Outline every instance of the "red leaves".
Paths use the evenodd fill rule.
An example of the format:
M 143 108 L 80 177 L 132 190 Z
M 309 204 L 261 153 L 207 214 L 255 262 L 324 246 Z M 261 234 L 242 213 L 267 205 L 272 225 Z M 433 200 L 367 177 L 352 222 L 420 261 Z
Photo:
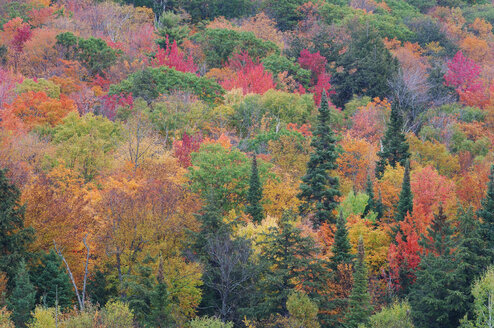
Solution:
M 448 72 L 444 76 L 445 81 L 447 86 L 451 86 L 455 88 L 459 93 L 467 91 L 470 92 L 476 92 L 482 88 L 482 84 L 479 78 L 480 73 L 481 69 L 474 61 L 467 58 L 463 56 L 463 52 L 459 51 L 452 60 L 447 63 L 448 67 Z
M 415 282 L 415 275 L 414 273 L 421 260 L 420 256 L 422 249 L 419 244 L 419 233 L 415 227 L 411 216 L 408 214 L 404 221 L 399 223 L 401 232 L 396 235 L 395 242 L 390 245 L 388 256 L 388 260 L 390 271 L 390 277 L 396 289 L 401 289 L 400 282 L 400 275 L 406 273 L 409 281 Z
M 310 83 L 315 84 L 317 79 L 319 79 L 320 75 L 326 71 L 326 65 L 327 61 L 326 58 L 321 55 L 319 51 L 315 53 L 311 54 L 308 49 L 304 49 L 300 52 L 300 56 L 298 59 L 300 66 L 305 69 L 311 70 L 312 74 L 312 79 Z
M 105 95 L 101 97 L 101 115 L 102 115 L 113 121 L 117 115 L 117 111 L 119 107 L 126 107 L 133 108 L 133 97 L 131 93 L 127 95 L 122 94 L 118 95 Z
M 302 68 L 310 70 L 312 73 L 311 83 L 314 87 L 309 90 L 314 94 L 314 100 L 316 105 L 319 106 L 322 95 L 323 90 L 327 92 L 328 95 L 334 93 L 334 91 L 329 91 L 331 88 L 330 80 L 331 76 L 326 73 L 326 65 L 327 61 L 326 58 L 321 55 L 319 51 L 315 53 L 311 54 L 309 50 L 304 49 L 300 52 L 300 56 L 297 60 Z M 306 93 L 301 91 L 304 89 L 300 89 L 299 93 Z
M 177 71 L 194 73 L 197 71 L 197 67 L 194 63 L 192 57 L 185 58 L 184 52 L 180 52 L 175 39 L 171 45 L 170 44 L 167 35 L 166 40 L 166 48 L 164 51 L 161 47 L 156 54 L 155 59 L 152 63 L 153 66 L 167 66 L 176 69 Z
M 24 48 L 24 44 L 31 38 L 32 33 L 29 25 L 28 24 L 24 24 L 18 28 L 17 29 L 11 42 L 12 48 L 17 52 L 22 53 Z
M 231 78 L 225 80 L 221 84 L 225 89 L 230 90 L 237 88 L 241 88 L 244 94 L 250 93 L 263 94 L 267 91 L 276 87 L 276 83 L 274 81 L 271 73 L 265 71 L 263 64 L 257 61 L 255 62 L 249 57 L 248 53 L 244 52 L 240 54 L 235 54 L 229 63 L 229 68 L 237 73 Z
M 189 135 L 184 132 L 183 136 L 181 141 L 175 141 L 173 145 L 174 145 L 175 152 L 174 154 L 177 159 L 182 167 L 186 168 L 191 166 L 191 153 L 198 151 L 203 141 L 203 137 L 200 133 L 193 135 Z
M 329 91 L 332 87 L 330 83 L 330 80 L 331 76 L 325 73 L 321 73 L 318 78 L 318 81 L 316 85 L 311 90 L 311 91 L 314 95 L 314 100 L 316 105 L 319 106 L 321 101 L 323 91 L 327 93 L 328 96 L 335 93 L 333 90 Z

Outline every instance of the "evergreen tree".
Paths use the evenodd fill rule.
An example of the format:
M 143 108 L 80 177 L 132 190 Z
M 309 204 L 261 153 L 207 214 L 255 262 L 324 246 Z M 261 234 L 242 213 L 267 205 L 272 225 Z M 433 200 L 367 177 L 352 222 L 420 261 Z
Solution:
M 335 297 L 331 301 L 332 308 L 336 310 L 334 315 L 331 316 L 336 326 L 341 321 L 346 312 L 348 305 L 348 292 L 351 288 L 352 282 L 348 278 L 353 269 L 353 264 L 354 256 L 351 252 L 351 245 L 348 236 L 348 231 L 346 225 L 346 221 L 341 211 L 336 226 L 336 230 L 332 247 L 333 257 L 330 259 L 329 266 L 332 272 L 331 280 L 334 285 L 338 287 L 339 293 L 335 293 Z
M 482 201 L 482 207 L 477 211 L 477 216 L 482 219 L 481 229 L 481 233 L 483 238 L 487 243 L 487 247 L 494 251 L 494 165 L 491 165 L 491 171 L 489 177 L 489 181 L 487 187 L 487 192 L 485 197 Z
M 163 271 L 163 262 L 160 256 L 158 272 L 156 279 L 157 279 L 157 283 L 153 289 L 151 293 L 150 300 L 150 313 L 146 321 L 150 327 L 165 328 L 172 327 L 174 323 L 173 319 L 171 315 L 171 307 L 168 290 L 167 286 L 164 280 Z
M 353 276 L 354 280 L 354 285 L 349 300 L 349 312 L 347 318 L 347 323 L 350 328 L 357 327 L 362 324 L 366 324 L 368 322 L 373 310 L 370 303 L 370 297 L 368 289 L 368 276 L 367 267 L 365 261 L 363 238 L 360 236 L 358 246 L 358 255 L 355 267 L 355 271 Z
M 384 136 L 381 142 L 381 149 L 377 154 L 379 158 L 378 162 L 376 164 L 376 177 L 381 178 L 384 173 L 385 169 L 388 164 L 395 168 L 398 163 L 404 167 L 410 156 L 408 143 L 405 135 L 402 131 L 403 121 L 397 105 L 393 102 L 391 112 L 391 116 Z
M 102 307 L 104 307 L 110 299 L 117 296 L 118 292 L 115 284 L 108 284 L 107 278 L 111 275 L 106 271 L 102 270 L 96 266 L 91 277 L 89 278 L 88 282 L 87 291 L 89 298 L 93 304 L 97 304 Z
M 6 176 L 6 170 L 0 169 L 0 245 L 2 245 L 0 249 L 0 271 L 5 272 L 9 281 L 8 288 L 10 291 L 13 287 L 12 283 L 17 270 L 18 265 L 26 254 L 26 247 L 33 240 L 34 234 L 33 228 L 24 228 L 24 216 L 25 208 L 19 204 L 20 194 L 18 188 L 9 182 Z
M 286 306 L 286 302 L 291 291 L 297 287 L 301 288 L 306 291 L 309 297 L 319 302 L 319 306 L 322 310 L 326 308 L 325 299 L 320 295 L 327 283 L 327 270 L 324 262 L 317 257 L 319 251 L 312 238 L 302 236 L 302 231 L 293 225 L 294 215 L 287 210 L 283 215 L 277 227 L 273 227 L 265 234 L 260 258 L 260 262 L 264 264 L 265 270 L 259 283 L 258 289 L 263 295 L 253 309 L 256 316 L 263 318 L 273 314 L 289 315 Z
M 333 257 L 331 258 L 330 267 L 335 272 L 340 264 L 352 264 L 353 262 L 354 256 L 351 252 L 351 247 L 350 242 L 348 236 L 348 231 L 346 225 L 346 221 L 341 212 L 336 225 L 336 230 L 333 243 L 332 248 Z
M 396 210 L 394 218 L 395 222 L 400 222 L 404 220 L 407 214 L 407 213 L 412 214 L 413 210 L 413 195 L 411 190 L 410 179 L 410 169 L 408 160 L 405 164 L 405 169 L 399 201 Z
M 369 173 L 367 176 L 366 187 L 365 191 L 369 198 L 366 206 L 362 215 L 362 217 L 364 217 L 371 211 L 377 212 L 376 211 L 377 204 L 374 198 L 374 193 L 372 181 Z
M 259 223 L 263 220 L 264 216 L 264 212 L 263 208 L 261 204 L 263 190 L 259 177 L 257 162 L 257 156 L 254 154 L 252 162 L 252 170 L 250 180 L 250 184 L 249 191 L 247 197 L 248 204 L 246 208 L 246 212 L 251 216 L 254 222 Z
M 302 203 L 300 207 L 300 213 L 305 214 L 313 209 L 315 212 L 312 219 L 314 227 L 319 227 L 323 222 L 336 223 L 336 219 L 333 212 L 338 205 L 336 197 L 340 196 L 339 187 L 339 181 L 337 177 L 331 174 L 332 170 L 336 169 L 336 160 L 338 156 L 336 150 L 336 140 L 333 132 L 330 126 L 330 113 L 328 101 L 326 93 L 324 91 L 319 109 L 318 121 L 311 144 L 315 150 L 311 155 L 307 167 L 306 175 L 302 178 L 301 191 L 298 196 Z
M 416 281 L 412 287 L 410 294 L 410 304 L 412 308 L 412 314 L 416 327 L 421 328 L 432 328 L 457 327 L 462 316 L 461 310 L 463 306 L 463 296 L 458 286 L 458 278 L 456 274 L 458 263 L 454 251 L 457 246 L 453 238 L 454 233 L 454 229 L 451 223 L 444 214 L 441 207 L 439 213 L 435 215 L 430 227 L 427 230 L 429 236 L 422 236 L 421 243 L 425 250 L 425 252 L 417 271 L 416 276 Z
M 55 307 L 57 297 L 58 295 L 58 304 L 62 310 L 68 309 L 72 306 L 74 293 L 70 279 L 60 258 L 54 250 L 51 250 L 50 252 L 42 256 L 41 264 L 34 269 L 31 274 L 31 279 L 37 291 L 36 296 L 37 301 L 44 306 L 49 307 Z
M 12 318 L 17 327 L 25 327 L 25 325 L 31 317 L 31 312 L 34 308 L 35 302 L 35 296 L 36 292 L 34 287 L 30 281 L 28 272 L 24 260 L 21 260 L 18 266 L 18 269 L 14 279 L 13 278 L 15 286 L 7 302 L 9 310 L 12 311 Z
M 376 215 L 376 220 L 378 221 L 383 217 L 384 213 L 384 204 L 382 203 L 382 199 L 381 190 L 379 190 L 377 202 L 376 200 L 376 209 L 375 209 L 377 216 Z
M 369 24 L 365 25 L 358 24 L 350 24 L 355 27 L 352 32 L 351 42 L 346 46 L 347 50 L 342 54 L 336 53 L 335 60 L 335 67 L 343 67 L 343 70 L 334 70 L 332 76 L 332 81 L 336 91 L 332 97 L 335 105 L 342 108 L 354 95 L 361 96 L 368 96 L 371 98 L 379 97 L 382 99 L 390 94 L 389 82 L 396 74 L 398 70 L 399 64 L 386 47 L 377 31 L 371 28 Z M 328 50 L 321 50 L 322 53 Z M 333 61 L 328 59 L 329 62 Z
M 460 292 L 463 296 L 462 302 L 463 306 L 459 311 L 459 315 L 467 313 L 473 315 L 472 306 L 474 299 L 471 293 L 471 287 L 475 279 L 481 276 L 488 267 L 492 256 L 492 250 L 485 247 L 486 241 L 482 239 L 479 221 L 474 217 L 474 213 L 471 207 L 466 210 L 460 206 L 457 217 L 459 222 L 458 228 L 459 232 L 456 238 L 456 244 L 458 245 L 457 256 L 456 256 L 458 265 L 455 273 Z

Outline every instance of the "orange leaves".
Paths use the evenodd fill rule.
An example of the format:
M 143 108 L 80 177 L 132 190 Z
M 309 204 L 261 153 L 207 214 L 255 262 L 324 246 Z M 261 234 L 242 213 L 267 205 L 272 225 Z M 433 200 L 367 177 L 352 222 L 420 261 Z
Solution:
M 488 43 L 484 40 L 478 38 L 474 36 L 469 36 L 462 40 L 460 45 L 462 50 L 465 52 L 466 56 L 472 59 L 477 62 L 481 63 L 488 58 L 490 50 Z
M 88 188 L 75 172 L 59 166 L 47 174 L 41 174 L 32 180 L 22 193 L 22 199 L 26 204 L 26 211 L 25 220 L 26 226 L 31 226 L 35 228 L 37 237 L 32 249 L 48 251 L 52 247 L 54 239 L 60 247 L 61 246 L 72 270 L 77 280 L 82 277 L 84 270 L 84 247 L 81 240 L 87 232 L 91 241 L 99 227 L 93 216 L 88 197 Z M 94 251 L 97 247 L 91 247 Z
M 429 214 L 427 225 L 433 217 L 431 213 L 436 213 L 440 205 L 444 208 L 446 212 L 451 214 L 455 213 L 456 199 L 454 182 L 445 177 L 440 175 L 436 170 L 429 166 L 413 171 L 411 178 L 411 187 L 414 197 L 413 202 L 414 212 L 422 209 L 423 213 Z
M 73 101 L 62 94 L 59 100 L 50 98 L 43 92 L 39 92 L 29 91 L 18 96 L 11 105 L 7 105 L 7 110 L 2 115 L 2 126 L 18 127 L 22 125 L 26 127 L 29 130 L 37 126 L 47 124 L 51 126 L 57 125 L 69 112 L 76 111 L 77 109 Z M 13 123 L 16 119 L 21 120 L 22 124 Z
M 341 140 L 340 145 L 343 151 L 336 161 L 338 168 L 338 172 L 342 180 L 341 183 L 344 192 L 348 192 L 352 186 L 360 190 L 364 189 L 365 184 L 368 173 L 373 171 L 372 167 L 373 167 L 376 160 L 376 148 L 366 140 L 359 138 L 354 138 L 348 134 Z
M 391 104 L 385 99 L 382 100 L 378 97 L 364 107 L 360 107 L 353 117 L 352 119 L 353 125 L 350 131 L 350 135 L 357 138 L 363 138 L 367 140 L 371 143 L 376 143 L 382 138 L 391 110 Z

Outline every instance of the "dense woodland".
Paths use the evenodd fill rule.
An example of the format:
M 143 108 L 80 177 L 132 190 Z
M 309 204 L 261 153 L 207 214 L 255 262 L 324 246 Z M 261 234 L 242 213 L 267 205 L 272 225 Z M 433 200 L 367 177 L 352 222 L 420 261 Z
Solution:
M 187 327 L 192 328 L 481 328 L 494 326 L 494 113 L 494 2 L 481 0 L 0 0 L 0 327 L 69 328 Z

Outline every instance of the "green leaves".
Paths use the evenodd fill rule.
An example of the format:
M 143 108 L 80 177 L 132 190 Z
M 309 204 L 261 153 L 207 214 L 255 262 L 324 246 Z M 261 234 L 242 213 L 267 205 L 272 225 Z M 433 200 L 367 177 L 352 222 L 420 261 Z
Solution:
M 66 166 L 77 170 L 86 181 L 92 180 L 98 173 L 103 168 L 107 165 L 110 159 L 108 156 L 110 152 L 116 148 L 121 137 L 121 132 L 118 125 L 101 116 L 96 116 L 90 113 L 81 117 L 76 113 L 70 113 L 63 121 L 64 123 L 58 126 L 54 130 L 53 142 L 58 145 L 57 150 L 57 155 L 64 161 Z

